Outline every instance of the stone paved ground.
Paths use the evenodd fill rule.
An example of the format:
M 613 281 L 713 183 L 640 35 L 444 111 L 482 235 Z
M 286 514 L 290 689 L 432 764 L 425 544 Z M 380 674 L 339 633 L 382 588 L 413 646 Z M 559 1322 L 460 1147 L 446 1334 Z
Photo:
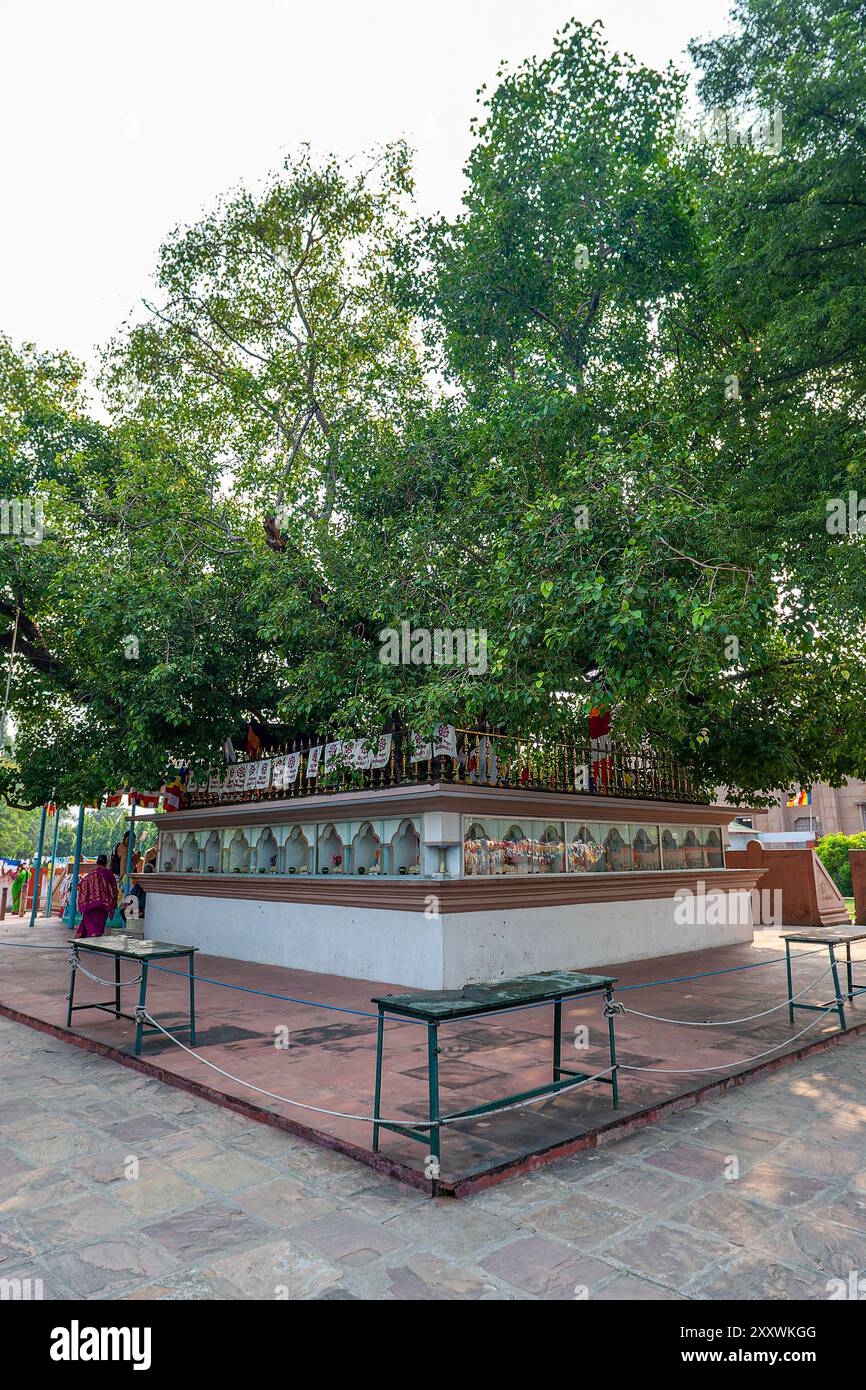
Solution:
M 609 1146 L 461 1200 L 431 1199 L 346 1159 L 240 1117 L 23 1026 L 0 1020 L 0 1277 L 42 1278 L 45 1297 L 92 1299 L 539 1299 L 827 1299 L 827 1280 L 866 1270 L 866 1040 L 855 1039 Z

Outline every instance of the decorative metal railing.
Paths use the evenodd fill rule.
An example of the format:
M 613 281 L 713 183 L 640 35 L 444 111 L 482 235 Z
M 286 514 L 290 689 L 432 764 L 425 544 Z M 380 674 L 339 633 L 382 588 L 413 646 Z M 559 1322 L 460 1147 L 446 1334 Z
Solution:
M 414 759 L 411 735 L 394 732 L 384 765 L 365 769 L 338 765 L 326 772 L 320 763 L 317 775 L 308 775 L 309 751 L 329 744 L 327 738 L 299 739 L 264 755 L 271 760 L 290 754 L 300 754 L 295 779 L 286 785 L 271 785 L 250 790 L 215 791 L 198 784 L 190 792 L 187 803 L 193 807 L 242 802 L 288 799 L 341 791 L 386 789 L 409 785 L 448 783 L 550 792 L 705 803 L 712 799 L 708 792 L 695 784 L 688 771 L 665 753 L 657 750 L 628 751 L 610 740 L 572 742 L 510 736 L 489 730 L 456 728 L 450 753 Z

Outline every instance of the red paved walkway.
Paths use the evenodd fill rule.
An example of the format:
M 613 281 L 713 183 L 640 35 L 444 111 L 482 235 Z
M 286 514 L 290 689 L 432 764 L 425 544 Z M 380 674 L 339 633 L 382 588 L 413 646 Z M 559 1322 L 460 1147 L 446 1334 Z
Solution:
M 289 1003 L 199 982 L 197 1050 L 211 1062 L 259 1086 L 317 1107 L 365 1115 L 372 1114 L 376 1020 L 322 1009 L 322 1003 L 369 1011 L 371 995 L 402 989 L 399 983 L 360 981 L 198 955 L 197 976 L 315 1002 Z M 681 1028 L 628 1015 L 616 1019 L 621 1105 L 613 1112 L 609 1087 L 594 1084 L 523 1109 L 448 1126 L 443 1135 L 442 1178 L 452 1182 L 477 1175 L 654 1107 L 743 1069 L 737 1063 L 785 1042 L 770 1055 L 775 1059 L 836 1031 L 835 1018 L 800 1013 L 792 1030 L 784 1008 L 751 1023 L 711 1028 Z M 624 987 L 772 960 L 780 954 L 778 936 L 763 931 L 755 943 L 608 967 L 619 978 L 618 996 L 627 1006 L 670 1017 L 707 1020 L 735 1018 L 760 1012 L 787 997 L 783 962 L 680 983 L 656 983 L 636 991 Z M 550 1006 L 443 1026 L 440 1066 L 442 1108 L 460 1109 L 547 1082 L 550 1075 Z M 68 970 L 66 951 L 17 950 L 0 943 L 0 1004 L 55 1025 L 64 1025 Z M 216 1074 L 163 1038 L 150 1038 L 142 1056 L 175 1074 L 193 1079 L 369 1150 L 372 1130 L 367 1122 L 321 1116 L 267 1100 Z M 421 1118 L 426 1115 L 426 1035 L 422 1026 L 392 1023 L 387 1027 L 382 1111 L 386 1115 Z M 599 999 L 563 1006 L 563 1063 L 591 1072 L 607 1066 L 606 1031 Z M 152 968 L 148 1010 L 167 1027 L 186 1018 L 186 979 Z M 98 1012 L 74 1014 L 74 1032 L 129 1053 L 134 1025 Z M 19 924 L 0 926 L 0 942 L 63 943 L 68 932 L 54 921 L 29 931 Z M 418 1170 L 424 1167 L 423 1147 L 387 1132 L 382 1137 L 382 1152 Z M 828 953 L 810 954 L 803 948 L 796 967 L 795 992 L 826 970 Z M 79 975 L 76 1004 L 111 994 Z M 569 1054 L 569 1041 L 580 1024 L 589 1029 L 589 1048 Z M 693 1070 L 678 1074 L 630 1071 L 628 1066 L 653 1068 L 722 1068 L 705 1074 Z M 850 1025 L 866 1023 L 866 996 L 850 1009 Z M 823 1000 L 833 993 L 826 976 L 806 998 Z M 132 1011 L 138 987 L 126 992 L 123 1007 Z M 289 1048 L 274 1046 L 282 1029 L 289 1029 Z M 122 963 L 123 979 L 138 974 L 132 962 Z M 87 967 L 108 977 L 109 961 Z M 815 1025 L 799 1040 L 791 1040 L 813 1017 Z

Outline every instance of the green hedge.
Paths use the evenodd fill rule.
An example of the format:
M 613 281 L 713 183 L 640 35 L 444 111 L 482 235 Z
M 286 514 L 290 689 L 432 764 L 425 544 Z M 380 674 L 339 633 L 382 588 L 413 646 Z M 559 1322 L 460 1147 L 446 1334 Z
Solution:
M 831 834 L 822 837 L 816 848 L 816 853 L 833 879 L 843 896 L 849 897 L 853 894 L 850 864 L 848 853 L 849 849 L 866 849 L 866 831 L 851 835 Z

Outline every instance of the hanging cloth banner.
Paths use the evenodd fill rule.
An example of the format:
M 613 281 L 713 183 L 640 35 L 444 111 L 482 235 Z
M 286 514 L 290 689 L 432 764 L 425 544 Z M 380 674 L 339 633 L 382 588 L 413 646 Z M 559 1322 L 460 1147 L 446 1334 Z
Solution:
M 373 764 L 373 750 L 370 748 L 368 739 L 363 738 L 354 740 L 351 766 L 356 770 L 369 770 Z
M 219 772 L 211 772 L 208 777 L 207 786 L 208 793 L 215 794 L 221 794 L 224 789 L 224 780 Z
M 131 791 L 129 795 L 130 803 L 145 808 L 155 808 L 159 804 L 160 794 L 157 792 L 145 792 Z
M 322 767 L 322 772 L 327 773 L 331 771 L 337 766 L 340 761 L 340 756 L 343 746 L 342 741 L 334 741 L 327 743 L 324 747 L 324 757 Z
M 374 769 L 381 769 L 387 766 L 390 758 L 392 745 L 392 733 L 379 736 L 376 748 L 373 754 L 371 766 Z
M 245 781 L 245 764 L 234 763 L 227 766 L 225 780 L 223 786 L 224 791 L 228 793 L 235 793 L 244 791 Z
M 433 746 L 432 751 L 434 757 L 446 756 L 457 757 L 456 727 L 449 724 L 439 723 L 434 726 L 433 735 Z
M 415 732 L 410 732 L 410 754 L 409 761 L 413 763 L 418 761 L 429 760 L 432 755 L 431 743 Z
M 300 752 L 294 752 L 290 754 L 280 756 L 272 760 L 272 785 L 276 788 L 283 788 L 289 786 L 297 780 L 300 764 L 301 756 Z
M 309 750 L 307 756 L 307 765 L 306 774 L 308 779 L 315 778 L 318 776 L 320 762 L 323 750 L 323 746 L 318 746 Z
M 252 771 L 250 775 L 250 787 L 255 790 L 266 790 L 271 784 L 272 759 L 261 758 L 247 765 Z
M 108 808 L 113 808 L 118 806 L 121 804 L 123 797 L 123 793 L 119 792 L 116 792 L 105 796 L 105 806 Z

